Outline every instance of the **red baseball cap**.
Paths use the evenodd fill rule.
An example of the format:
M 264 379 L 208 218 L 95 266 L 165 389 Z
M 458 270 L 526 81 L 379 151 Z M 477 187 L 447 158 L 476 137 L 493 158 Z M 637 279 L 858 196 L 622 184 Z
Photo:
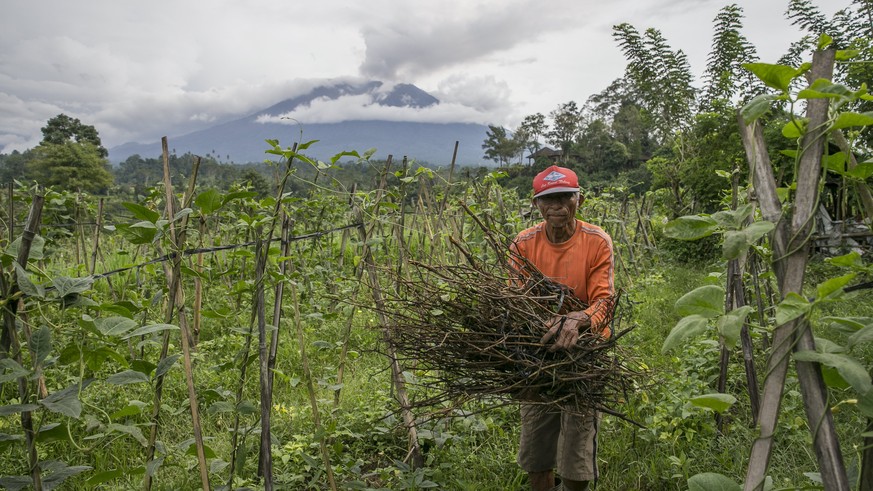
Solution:
M 533 181 L 534 198 L 554 193 L 569 192 L 579 192 L 578 178 L 575 172 L 569 169 L 553 165 L 536 175 Z

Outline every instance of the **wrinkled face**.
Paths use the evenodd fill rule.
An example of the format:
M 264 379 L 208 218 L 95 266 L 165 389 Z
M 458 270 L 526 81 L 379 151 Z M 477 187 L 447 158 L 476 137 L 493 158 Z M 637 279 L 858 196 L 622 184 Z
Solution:
M 534 199 L 534 203 L 538 209 L 543 218 L 551 228 L 555 228 L 574 227 L 577 208 L 581 202 L 581 198 L 579 192 L 563 192 L 559 193 L 548 194 Z

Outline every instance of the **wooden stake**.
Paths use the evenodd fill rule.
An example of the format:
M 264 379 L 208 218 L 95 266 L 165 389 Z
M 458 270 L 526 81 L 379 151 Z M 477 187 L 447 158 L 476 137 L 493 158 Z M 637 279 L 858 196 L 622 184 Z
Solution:
M 802 141 L 803 152 L 798 166 L 796 196 L 790 221 L 782 215 L 782 205 L 776 193 L 776 185 L 760 126 L 755 123 L 748 125 L 738 116 L 741 135 L 761 208 L 765 219 L 777 224 L 772 236 L 774 269 L 783 299 L 789 293 L 802 293 L 814 213 L 818 200 L 818 189 L 829 99 L 809 100 L 807 111 L 809 129 Z M 745 491 L 762 490 L 771 453 L 790 356 L 792 350 L 814 350 L 814 342 L 808 321 L 805 316 L 776 327 L 764 387 L 759 418 L 760 436 L 753 442 L 745 483 Z M 797 361 L 796 366 L 808 422 L 813 435 L 813 444 L 825 489 L 842 491 L 850 488 L 823 381 L 818 363 Z M 835 51 L 829 50 L 815 52 L 811 72 L 812 79 L 832 78 Z

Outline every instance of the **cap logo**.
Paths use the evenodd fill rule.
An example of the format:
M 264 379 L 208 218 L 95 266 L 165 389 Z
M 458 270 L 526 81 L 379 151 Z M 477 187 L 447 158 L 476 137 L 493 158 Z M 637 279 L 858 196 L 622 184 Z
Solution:
M 563 174 L 557 171 L 553 171 L 543 178 L 544 181 L 551 182 L 557 181 L 562 179 L 566 177 L 565 174 Z

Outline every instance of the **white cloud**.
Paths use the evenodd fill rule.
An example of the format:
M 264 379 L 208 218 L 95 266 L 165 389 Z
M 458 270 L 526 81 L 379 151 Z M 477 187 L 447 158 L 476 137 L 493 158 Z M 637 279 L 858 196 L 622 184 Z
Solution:
M 333 99 L 318 98 L 308 105 L 300 106 L 289 112 L 280 114 L 260 115 L 256 122 L 285 124 L 289 125 L 335 123 L 345 121 L 360 121 L 373 120 L 442 123 L 482 123 L 485 114 L 471 107 L 455 103 L 443 103 L 421 108 L 398 107 L 378 105 L 370 94 L 348 95 Z
M 62 112 L 96 126 L 106 146 L 181 134 L 249 114 L 304 92 L 324 81 L 353 77 L 415 84 L 443 101 L 438 107 L 413 111 L 380 107 L 353 99 L 332 104 L 316 103 L 296 116 L 327 121 L 341 117 L 444 121 L 448 118 L 513 126 L 529 113 L 550 111 L 570 99 L 581 103 L 623 74 L 624 61 L 612 37 L 611 26 L 628 21 L 639 29 L 659 28 L 673 47 L 685 50 L 697 74 L 702 72 L 711 42 L 712 20 L 725 3 L 717 0 L 551 0 L 421 0 L 416 2 L 327 0 L 287 2 L 279 0 L 235 1 L 153 0 L 149 2 L 42 0 L 4 0 L 0 26 L 0 152 L 26 148 L 41 140 L 40 128 L 52 117 Z M 788 1 L 736 0 L 746 10 L 745 31 L 763 60 L 775 61 L 797 33 L 782 16 Z M 824 8 L 828 15 L 850 1 L 844 0 Z

